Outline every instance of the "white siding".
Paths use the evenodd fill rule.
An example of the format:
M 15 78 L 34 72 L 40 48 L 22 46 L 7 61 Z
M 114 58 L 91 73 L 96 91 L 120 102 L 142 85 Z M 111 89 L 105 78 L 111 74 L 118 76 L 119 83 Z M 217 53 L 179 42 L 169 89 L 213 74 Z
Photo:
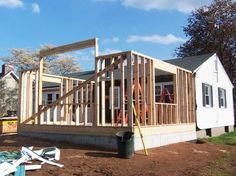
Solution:
M 201 65 L 196 72 L 196 88 L 197 118 L 197 124 L 198 128 L 203 129 L 205 129 L 215 127 L 234 125 L 233 101 L 233 97 L 232 92 L 233 87 L 232 84 L 221 63 L 216 55 L 211 56 L 206 62 Z M 213 91 L 213 107 L 205 107 L 203 106 L 202 95 L 202 83 L 206 83 L 212 85 Z M 226 91 L 227 108 L 219 108 L 218 91 L 218 87 L 224 88 Z M 217 62 L 217 71 L 216 69 L 215 62 Z

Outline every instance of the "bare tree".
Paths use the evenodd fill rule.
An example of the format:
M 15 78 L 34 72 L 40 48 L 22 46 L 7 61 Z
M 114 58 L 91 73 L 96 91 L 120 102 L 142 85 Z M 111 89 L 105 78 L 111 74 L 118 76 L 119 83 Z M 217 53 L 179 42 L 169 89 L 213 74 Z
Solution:
M 71 55 L 67 54 L 60 54 L 58 55 L 57 55 L 45 57 L 44 64 L 44 71 L 47 73 L 55 74 L 60 75 L 67 74 L 72 72 L 76 72 L 80 71 L 80 67 L 78 63 L 79 62 L 76 62 L 77 58 Z M 11 49 L 11 53 L 10 56 L 4 57 L 5 56 L 0 57 L 0 60 L 4 61 L 6 63 L 12 64 L 17 70 L 18 71 L 28 69 L 37 68 L 39 63 L 38 53 L 40 52 L 36 51 L 30 51 L 26 49 L 17 49 L 13 48 L 15 49 Z M 51 47 L 53 46 L 48 45 L 44 45 L 42 49 L 46 49 Z

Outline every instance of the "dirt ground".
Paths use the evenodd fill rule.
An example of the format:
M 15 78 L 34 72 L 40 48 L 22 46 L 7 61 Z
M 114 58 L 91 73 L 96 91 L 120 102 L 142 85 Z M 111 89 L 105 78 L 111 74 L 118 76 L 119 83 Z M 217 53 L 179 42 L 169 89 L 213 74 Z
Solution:
M 236 176 L 236 147 L 227 145 L 218 145 L 209 143 L 197 144 L 186 142 L 157 148 L 148 150 L 149 156 L 144 156 L 143 151 L 137 152 L 132 159 L 119 159 L 116 152 L 110 152 L 99 149 L 86 147 L 65 143 L 53 142 L 35 138 L 24 137 L 16 135 L 0 135 L 0 151 L 12 151 L 19 150 L 23 146 L 32 146 L 39 148 L 55 146 L 59 148 L 61 152 L 61 158 L 60 163 L 64 164 L 64 168 L 60 168 L 44 164 L 40 170 L 32 171 L 27 171 L 26 175 L 43 176 L 50 175 L 59 176 L 63 176 L 102 175 L 108 175 L 106 176 L 115 175 L 119 176 L 128 175 L 142 175 L 175 176 L 199 176 L 229 175 Z

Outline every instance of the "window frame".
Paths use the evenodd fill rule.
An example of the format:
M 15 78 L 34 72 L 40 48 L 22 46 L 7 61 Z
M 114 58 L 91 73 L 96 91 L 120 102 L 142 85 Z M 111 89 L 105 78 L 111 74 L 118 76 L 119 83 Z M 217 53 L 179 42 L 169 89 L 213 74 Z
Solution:
M 218 94 L 219 108 L 225 109 L 226 107 L 227 109 L 227 102 L 226 89 L 219 87 L 218 88 Z M 222 103 L 221 99 L 222 101 L 223 99 L 223 104 L 220 103 Z
M 214 107 L 213 102 L 213 89 L 212 85 L 206 83 L 202 83 L 202 97 L 203 107 L 211 108 Z M 207 101 L 207 96 L 208 98 L 208 104 Z M 206 90 L 207 87 L 207 91 Z M 207 94 L 205 93 L 207 92 Z

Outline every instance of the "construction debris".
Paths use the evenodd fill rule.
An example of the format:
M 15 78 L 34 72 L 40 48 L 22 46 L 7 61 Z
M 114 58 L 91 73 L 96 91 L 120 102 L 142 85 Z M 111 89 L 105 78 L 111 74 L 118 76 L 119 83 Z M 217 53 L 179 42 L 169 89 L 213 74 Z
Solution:
M 56 160 L 60 160 L 60 151 L 58 148 L 54 147 L 45 148 L 40 150 L 33 150 L 33 147 L 22 147 L 21 151 L 9 152 L 6 151 L 0 152 L 0 176 L 6 176 L 10 174 L 14 173 L 14 176 L 25 176 L 25 171 L 30 170 L 32 170 L 41 169 L 41 165 L 45 163 L 59 167 L 63 167 L 65 165 L 54 162 Z M 34 161 L 32 160 L 36 160 L 41 161 L 41 164 L 34 165 L 29 165 L 28 163 Z

